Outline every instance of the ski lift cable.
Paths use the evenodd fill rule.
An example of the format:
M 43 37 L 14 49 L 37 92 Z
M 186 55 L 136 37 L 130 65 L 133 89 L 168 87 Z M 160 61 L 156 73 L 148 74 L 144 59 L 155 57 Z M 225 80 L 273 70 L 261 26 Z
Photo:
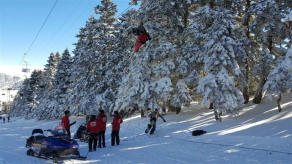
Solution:
M 46 18 L 40 29 L 34 39 L 30 46 L 26 52 L 26 54 L 25 52 L 21 60 L 21 61 L 18 66 L 16 70 L 17 71 L 19 67 L 27 55 L 34 43 L 41 31 L 45 24 L 52 12 L 56 5 L 58 1 L 59 0 L 56 0 L 52 8 Z
M 119 16 L 125 12 L 130 9 L 130 7 L 134 6 L 132 5 L 134 4 L 131 5 L 122 12 L 117 16 L 115 18 L 119 17 Z
M 85 12 L 90 6 L 94 1 L 94 0 L 91 1 L 91 2 L 83 11 L 75 20 L 66 30 L 57 40 L 50 49 L 50 50 L 43 54 L 42 56 L 38 61 L 38 62 L 42 60 L 45 54 L 48 54 L 54 47 L 59 41 L 67 32 L 77 21 Z
M 67 22 L 69 19 L 73 14 L 74 12 L 75 14 L 75 12 L 80 5 L 83 0 L 80 0 L 80 1 L 77 5 L 73 10 L 71 13 L 64 22 L 55 33 L 47 43 L 44 47 L 38 54 L 41 54 L 53 39 L 61 29 Z
M 94 0 L 93 0 L 86 8 L 79 16 L 69 27 L 58 39 L 53 45 L 50 49 L 50 51 L 47 51 L 47 53 L 43 54 L 41 58 L 40 59 L 39 61 L 38 59 L 38 63 L 40 61 L 43 59 L 44 55 L 49 53 L 54 47 L 57 43 L 65 34 L 77 21 L 81 16 L 82 15 L 83 15 L 85 11 L 89 8 L 93 1 L 94 3 Z M 125 12 L 130 9 L 130 7 L 134 6 L 132 5 L 131 5 L 127 8 L 117 16 L 114 18 L 116 18 Z

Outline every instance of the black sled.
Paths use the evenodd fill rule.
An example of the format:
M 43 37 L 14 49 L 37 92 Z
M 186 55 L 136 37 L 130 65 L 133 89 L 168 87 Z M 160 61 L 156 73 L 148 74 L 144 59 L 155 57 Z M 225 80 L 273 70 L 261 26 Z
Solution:
M 80 124 L 78 129 L 77 130 L 77 131 L 74 135 L 74 139 L 78 139 L 82 142 L 86 142 L 86 144 L 89 140 L 89 136 L 90 137 L 86 129 L 86 125 L 87 124 L 83 123 L 81 124 Z

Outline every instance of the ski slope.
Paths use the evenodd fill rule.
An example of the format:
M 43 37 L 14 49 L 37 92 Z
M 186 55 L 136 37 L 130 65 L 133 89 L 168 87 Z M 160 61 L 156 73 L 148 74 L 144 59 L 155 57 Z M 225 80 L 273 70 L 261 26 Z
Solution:
M 238 117 L 224 116 L 223 122 L 215 122 L 212 110 L 200 107 L 195 104 L 188 108 L 184 108 L 180 114 L 168 113 L 164 117 L 166 120 L 165 124 L 160 118 L 157 122 L 157 129 L 154 135 L 148 135 L 144 134 L 145 128 L 149 121 L 148 118 L 141 118 L 137 115 L 125 118 L 120 131 L 121 142 L 119 146 L 110 146 L 111 117 L 109 120 L 106 135 L 106 148 L 102 148 L 88 154 L 89 159 L 85 161 L 81 161 L 70 159 L 64 160 L 64 163 L 72 164 L 87 163 L 100 163 L 104 164 L 117 163 L 125 164 L 148 163 L 189 164 L 187 163 L 230 164 L 259 164 L 263 163 L 268 164 L 287 164 L 292 162 L 292 93 L 283 97 L 282 105 L 283 111 L 278 114 L 276 101 L 270 101 L 264 100 L 261 104 L 257 105 L 250 103 L 246 105 L 242 113 Z M 0 164 L 32 164 L 52 163 L 52 161 L 31 157 L 26 155 L 27 148 L 24 147 L 27 138 L 30 136 L 32 129 L 37 128 L 47 129 L 53 127 L 61 121 L 58 120 L 50 121 L 25 120 L 16 118 L 12 118 L 12 122 L 4 124 L 0 121 Z M 71 127 L 72 136 L 77 129 L 80 123 L 84 123 L 85 117 L 70 117 L 71 122 L 78 121 L 75 125 Z M 191 135 L 191 130 L 200 129 L 207 131 L 207 134 L 195 137 Z M 79 142 L 81 155 L 86 155 L 88 152 L 88 147 L 86 143 Z

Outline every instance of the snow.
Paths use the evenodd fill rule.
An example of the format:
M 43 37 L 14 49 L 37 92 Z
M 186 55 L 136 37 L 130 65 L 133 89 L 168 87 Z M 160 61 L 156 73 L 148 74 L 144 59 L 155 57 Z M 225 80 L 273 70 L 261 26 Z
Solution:
M 282 107 L 283 111 L 279 114 L 276 102 L 264 99 L 261 104 L 247 103 L 237 117 L 233 117 L 226 115 L 223 116 L 223 122 L 215 122 L 212 110 L 199 107 L 193 102 L 191 107 L 185 108 L 177 115 L 174 113 L 167 113 L 164 117 L 167 122 L 163 122 L 160 118 L 157 122 L 157 131 L 151 136 L 144 134 L 146 126 L 149 121 L 147 117 L 142 119 L 137 115 L 134 115 L 129 118 L 125 118 L 120 131 L 121 142 L 119 146 L 110 146 L 111 118 L 109 119 L 106 134 L 106 148 L 99 149 L 95 152 L 89 153 L 89 159 L 85 161 L 80 161 L 72 159 L 63 160 L 67 164 L 79 163 L 154 163 L 215 163 L 233 164 L 240 163 L 268 163 L 272 164 L 279 163 L 285 164 L 291 162 L 292 158 L 292 103 L 291 99 L 292 93 L 282 97 Z M 28 148 L 24 148 L 26 140 L 30 135 L 32 130 L 36 128 L 48 129 L 56 126 L 61 120 L 48 121 L 26 120 L 18 118 L 11 118 L 12 122 L 8 123 L 0 123 L 0 164 L 6 164 L 33 163 L 37 164 L 52 163 L 51 161 L 25 155 Z M 79 124 L 85 122 L 85 117 L 70 117 L 71 122 L 76 121 L 78 122 L 71 127 L 72 136 L 76 131 Z M 194 129 L 201 129 L 208 132 L 204 135 L 195 137 L 190 134 Z M 86 155 L 88 151 L 87 143 L 79 142 L 81 155 Z

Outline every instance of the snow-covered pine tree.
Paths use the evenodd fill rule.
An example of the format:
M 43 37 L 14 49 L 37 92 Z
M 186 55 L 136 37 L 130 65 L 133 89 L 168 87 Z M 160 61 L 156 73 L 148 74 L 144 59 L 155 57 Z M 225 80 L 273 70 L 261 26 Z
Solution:
M 117 73 L 115 73 L 115 68 L 118 61 L 116 57 L 120 58 L 115 51 L 115 46 L 117 43 L 116 30 L 114 24 L 116 20 L 115 16 L 117 12 L 116 5 L 110 0 L 102 0 L 100 5 L 94 8 L 95 12 L 99 17 L 97 20 L 95 37 L 94 44 L 95 45 L 94 50 L 95 49 L 94 62 L 96 63 L 93 72 L 89 76 L 88 80 L 89 88 L 94 91 L 89 95 L 93 100 L 91 107 L 97 114 L 99 109 L 101 109 L 108 113 L 112 110 L 115 99 L 113 91 L 115 90 L 119 82 L 118 80 Z M 104 102 L 101 104 L 99 103 Z
M 35 118 L 36 116 L 36 111 L 35 113 L 36 108 L 38 105 L 37 96 L 37 92 L 39 88 L 39 83 L 41 78 L 42 72 L 40 71 L 34 70 L 31 75 L 27 92 L 26 91 L 27 97 L 25 108 L 25 112 L 23 112 L 23 114 L 24 118 L 29 119 Z
M 17 117 L 24 116 L 23 114 L 26 108 L 25 105 L 27 101 L 28 94 L 27 94 L 29 86 L 30 79 L 29 78 L 25 78 L 23 82 L 21 87 L 10 106 L 10 115 L 13 117 Z
M 149 108 L 153 109 L 157 107 L 158 107 L 155 100 L 151 99 L 150 90 L 150 73 L 149 68 L 146 62 L 142 59 L 135 61 L 135 64 L 130 65 L 129 71 L 122 80 L 117 94 L 117 98 L 115 106 L 115 110 L 122 110 L 133 109 L 136 104 L 142 109 L 142 115 L 144 114 L 143 109 L 145 112 L 147 108 Z
M 51 113 L 51 118 L 58 118 L 62 117 L 63 113 L 65 110 L 69 110 L 69 104 L 70 104 L 68 100 L 69 95 L 68 94 L 69 90 L 69 86 L 71 82 L 71 70 L 72 60 L 68 49 L 65 49 L 63 53 L 62 54 L 61 58 L 58 63 L 57 67 L 57 71 L 53 80 L 53 94 L 52 96 L 55 103 L 52 107 L 54 109 Z
M 74 115 L 81 113 L 85 114 L 87 109 L 88 109 L 87 102 L 89 102 L 88 95 L 87 95 L 90 91 L 87 87 L 88 79 L 90 72 L 92 72 L 94 66 L 98 63 L 95 63 L 91 60 L 94 60 L 94 56 L 93 58 L 95 52 L 93 48 L 95 46 L 93 45 L 95 33 L 96 19 L 92 16 L 91 15 L 88 21 L 86 21 L 85 28 L 81 28 L 78 35 L 75 37 L 79 38 L 78 42 L 74 51 L 72 52 L 76 55 L 73 58 L 72 75 L 72 79 L 73 83 L 71 83 L 71 88 L 72 88 L 70 100 L 71 104 L 71 113 Z
M 48 62 L 45 66 L 43 75 L 43 79 L 41 81 L 40 85 L 44 87 L 47 90 L 51 91 L 53 88 L 53 79 L 55 75 L 57 68 L 57 67 L 59 56 L 58 59 L 54 53 L 51 53 L 48 60 L 46 61 Z
M 86 27 L 84 28 L 80 28 L 79 32 L 80 33 L 76 35 L 76 39 L 77 37 L 79 42 L 72 44 L 75 45 L 75 49 L 73 51 L 74 56 L 72 57 L 71 78 L 70 93 L 68 98 L 70 103 L 71 114 L 75 109 L 75 113 L 79 113 L 79 105 L 80 107 L 79 102 L 85 93 L 83 90 L 84 84 L 80 82 L 86 81 L 84 80 L 88 72 L 85 68 L 86 64 L 89 60 L 86 58 L 89 57 L 85 55 L 85 49 L 86 43 L 85 41 L 87 32 L 87 28 Z
M 271 60 L 270 54 L 276 59 L 281 56 L 284 55 L 287 48 L 290 45 L 289 40 L 291 40 L 291 30 L 284 21 L 284 19 L 287 13 L 287 6 L 283 5 L 282 7 L 282 3 L 286 4 L 286 2 L 279 2 L 275 0 L 256 0 L 251 6 L 249 12 L 253 19 L 250 25 L 250 28 L 257 42 L 261 43 L 256 63 L 258 64 L 254 67 L 258 67 L 262 63 L 258 59 L 266 60 L 264 59 Z M 259 79 L 257 91 L 255 96 L 253 102 L 257 104 L 261 102 L 263 85 L 265 85 L 268 75 L 271 70 L 272 69 L 268 69 L 273 67 L 276 60 L 273 60 L 270 66 L 269 64 L 267 69 L 265 66 L 259 69 L 254 69 L 254 73 Z M 289 45 L 286 48 L 285 45 Z M 258 57 L 263 55 L 263 57 Z
M 281 96 L 286 93 L 289 93 L 292 89 L 292 45 L 286 54 L 285 58 L 279 58 L 276 66 L 269 74 L 266 82 L 263 88 L 264 94 L 267 94 L 270 99 L 272 99 L 276 97 L 278 97 L 277 101 L 278 107 L 278 111 L 280 112 L 282 111 L 280 103 L 281 101 Z
M 39 101 L 39 103 L 35 110 L 38 119 L 51 119 L 50 114 L 53 109 L 52 110 L 53 98 L 53 93 L 52 95 L 53 87 L 53 81 L 55 74 L 57 70 L 57 65 L 58 61 L 55 54 L 53 53 L 51 53 L 47 61 L 48 62 L 45 66 L 39 85 L 40 85 L 40 87 L 37 93 L 37 101 Z
M 61 56 L 59 52 L 56 52 L 55 57 L 56 55 L 56 62 L 58 63 L 61 58 Z
M 180 109 L 181 105 L 188 105 L 191 99 L 187 88 L 184 93 L 178 90 L 183 87 L 177 88 L 176 82 L 180 81 L 180 84 L 185 83 L 184 77 L 185 78 L 194 70 L 188 69 L 188 62 L 182 57 L 181 48 L 181 38 L 184 28 L 188 26 L 188 21 L 189 8 L 191 5 L 191 1 L 181 0 L 141 0 L 141 4 L 140 9 L 135 13 L 134 11 L 131 18 L 132 22 L 132 28 L 138 27 L 142 22 L 144 27 L 153 39 L 141 47 L 130 67 L 134 67 L 141 66 L 148 69 L 143 72 L 150 72 L 145 75 L 147 80 L 136 79 L 139 84 L 138 86 L 146 86 L 150 84 L 150 87 L 147 92 L 150 96 L 143 96 L 149 100 L 141 100 L 141 102 L 148 102 L 148 104 L 140 104 L 140 107 L 145 109 L 149 108 L 153 109 L 159 106 L 165 107 L 166 102 L 172 102 L 171 105 Z M 177 97 L 189 99 L 187 100 L 179 100 L 184 103 L 177 103 Z M 133 69 L 129 69 L 135 72 L 130 72 L 130 74 L 134 74 L 137 70 Z M 131 101 L 131 97 L 129 94 L 127 99 Z M 135 96 L 141 97 L 142 92 Z M 150 66 L 145 67 L 146 63 Z M 133 1 L 133 5 L 137 3 Z M 136 40 L 135 39 L 133 43 L 134 45 Z M 189 96 L 182 96 L 186 94 Z M 168 11 L 174 11 L 171 13 Z M 125 93 L 122 95 L 126 96 Z M 130 81 L 129 79 L 125 81 Z
M 114 53 L 108 60 L 106 67 L 111 71 L 106 74 L 108 86 L 111 91 L 106 93 L 113 93 L 114 95 L 111 99 L 112 105 L 110 105 L 110 114 L 115 110 L 123 110 L 123 113 L 126 114 L 131 112 L 133 108 L 132 104 L 126 108 L 121 108 L 123 96 L 118 94 L 119 89 L 123 89 L 126 93 L 130 87 L 127 82 L 124 85 L 124 82 L 129 80 L 127 79 L 129 71 L 132 67 L 129 67 L 133 60 L 133 48 L 135 40 L 132 34 L 133 16 L 137 14 L 137 10 L 131 9 L 124 13 L 121 17 L 118 23 L 115 24 L 115 28 L 116 30 L 115 34 L 116 38 L 116 43 L 113 48 Z M 119 93 L 124 94 L 123 92 Z
M 219 113 L 221 112 L 225 112 L 229 114 L 234 114 L 232 115 L 238 114 L 239 110 L 243 106 L 243 102 L 244 100 L 240 91 L 235 85 L 233 81 L 228 74 L 228 73 L 224 67 L 222 67 L 222 68 L 218 73 L 214 74 L 211 73 L 206 76 L 200 80 L 199 85 L 196 90 L 203 95 L 203 99 L 202 104 L 204 107 L 208 101 L 213 102 L 214 109 Z
M 228 75 L 229 73 L 239 82 L 243 85 L 245 85 L 243 68 L 240 68 L 238 59 L 239 60 L 245 61 L 246 57 L 244 49 L 244 44 L 241 37 L 239 39 L 237 34 L 241 32 L 233 18 L 235 14 L 232 10 L 226 8 L 225 1 L 218 0 L 215 4 L 209 4 L 196 11 L 194 20 L 198 24 L 194 26 L 201 28 L 201 32 L 205 39 L 202 44 L 203 46 L 203 52 L 206 56 L 204 61 L 205 65 L 204 70 L 210 74 L 201 79 L 197 88 L 198 92 L 204 95 L 203 102 L 204 105 L 208 101 L 212 102 L 216 112 L 226 112 L 234 114 L 237 113 L 237 109 L 240 109 L 243 104 L 243 98 L 240 90 L 236 88 L 232 78 Z M 234 1 L 230 4 L 236 5 Z M 213 97 L 215 96 L 221 96 L 219 97 Z M 216 87 L 223 85 L 220 87 Z
M 116 5 L 110 0 L 102 0 L 100 5 L 95 8 L 95 13 L 99 15 L 99 19 L 95 19 L 92 15 L 87 23 L 86 21 L 86 26 L 82 33 L 85 35 L 79 35 L 81 40 L 79 46 L 81 42 L 83 46 L 75 47 L 82 50 L 74 51 L 80 53 L 74 57 L 74 64 L 76 68 L 73 72 L 78 72 L 79 76 L 75 76 L 75 84 L 73 91 L 74 99 L 79 103 L 74 105 L 75 109 L 71 112 L 74 114 L 80 111 L 87 114 L 97 114 L 98 109 L 102 109 L 101 107 L 96 105 L 101 101 L 97 100 L 107 91 L 108 87 L 108 82 L 111 82 L 110 78 L 106 78 L 113 75 L 107 73 L 111 72 L 111 65 L 109 60 L 113 55 L 113 47 L 116 43 L 114 33 L 115 31 L 113 25 L 115 21 L 114 17 L 116 13 Z M 108 111 L 108 108 L 103 110 Z

